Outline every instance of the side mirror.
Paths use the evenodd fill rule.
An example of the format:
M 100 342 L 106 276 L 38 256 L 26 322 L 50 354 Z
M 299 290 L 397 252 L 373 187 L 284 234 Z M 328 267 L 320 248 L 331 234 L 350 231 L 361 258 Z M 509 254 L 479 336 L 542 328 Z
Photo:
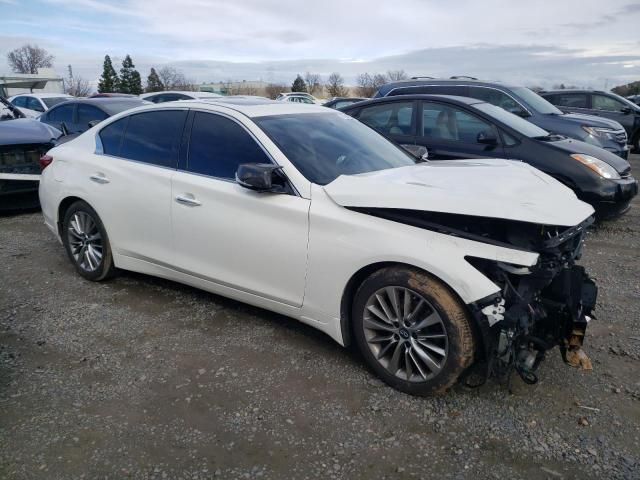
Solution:
M 487 145 L 497 145 L 498 141 L 497 137 L 493 131 L 489 131 L 485 130 L 478 133 L 477 138 L 477 143 Z
M 632 108 L 627 106 L 626 106 L 620 109 L 621 114 L 622 113 L 626 115 L 632 113 Z
M 261 192 L 281 192 L 285 190 L 281 184 L 274 184 L 274 180 L 280 180 L 281 178 L 277 176 L 277 171 L 282 170 L 281 166 L 270 164 L 254 163 L 244 164 L 239 165 L 236 174 L 236 180 L 239 185 L 248 189 Z
M 95 126 L 100 123 L 100 120 L 93 120 L 87 123 L 89 128 L 93 128 Z

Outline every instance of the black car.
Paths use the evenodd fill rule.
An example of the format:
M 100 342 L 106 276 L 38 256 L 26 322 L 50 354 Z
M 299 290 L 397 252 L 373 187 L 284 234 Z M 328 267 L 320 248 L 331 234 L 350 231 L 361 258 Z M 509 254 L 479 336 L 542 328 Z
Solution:
M 47 151 L 55 146 L 57 140 L 62 134 L 59 130 L 33 119 L 23 118 L 22 114 L 13 107 L 17 111 L 12 110 L 5 98 L 0 97 L 0 110 L 3 110 L 0 123 L 0 211 L 15 210 L 26 208 L 34 208 L 39 207 L 38 190 L 40 171 L 40 159 Z
M 323 106 L 334 109 L 341 109 L 361 101 L 367 100 L 366 98 L 348 97 L 335 97 L 322 104 Z
M 427 147 L 429 160 L 443 160 L 496 157 L 523 161 L 543 171 L 573 189 L 579 198 L 593 205 L 600 217 L 607 217 L 626 211 L 632 198 L 637 194 L 638 182 L 631 176 L 629 162 L 601 148 L 579 141 L 550 133 L 531 123 L 492 104 L 469 98 L 431 95 L 407 95 L 389 97 L 362 102 L 341 110 L 366 124 L 414 153 L 421 147 Z M 496 177 L 495 182 L 506 181 Z
M 69 101 L 58 104 L 40 116 L 39 120 L 56 128 L 62 130 L 66 130 L 69 134 L 81 133 L 87 130 L 96 123 L 116 114 L 129 109 L 149 104 L 149 103 L 136 97 L 127 98 L 123 97 L 105 97 L 101 98 L 79 99 Z
M 453 77 L 449 79 L 436 79 L 417 77 L 409 80 L 388 83 L 380 87 L 374 98 L 399 95 L 420 94 L 453 95 L 473 98 L 493 104 L 519 116 L 548 131 L 586 142 L 603 148 L 623 158 L 628 158 L 627 134 L 622 126 L 617 122 L 606 118 L 590 115 L 566 114 L 527 87 L 509 85 L 498 82 L 486 82 L 470 77 Z
M 640 152 L 640 107 L 630 100 L 610 92 L 591 90 L 566 89 L 562 90 L 540 92 L 540 95 L 559 108 L 564 112 L 594 115 L 615 120 L 623 126 L 636 152 Z

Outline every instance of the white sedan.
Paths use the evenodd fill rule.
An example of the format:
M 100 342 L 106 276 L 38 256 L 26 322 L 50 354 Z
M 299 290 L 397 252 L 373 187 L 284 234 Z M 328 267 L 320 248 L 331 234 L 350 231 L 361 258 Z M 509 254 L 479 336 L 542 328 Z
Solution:
M 343 346 L 355 341 L 369 367 L 388 384 L 407 393 L 422 395 L 446 391 L 474 361 L 491 360 L 493 367 L 531 377 L 544 351 L 559 343 L 579 357 L 581 340 L 568 344 L 567 335 L 582 331 L 595 302 L 593 283 L 573 261 L 580 253 L 583 231 L 594 211 L 564 186 L 526 164 L 501 160 L 423 162 L 351 117 L 322 107 L 247 98 L 231 98 L 205 101 L 183 101 L 142 107 L 111 117 L 70 142 L 50 150 L 42 162 L 40 197 L 45 223 L 62 243 L 78 274 L 91 281 L 105 280 L 121 269 L 163 277 L 290 316 L 323 331 Z
M 18 108 L 29 118 L 35 118 L 54 106 L 60 103 L 73 99 L 74 97 L 70 95 L 61 93 L 32 93 L 30 94 L 21 94 L 10 97 L 8 101 Z

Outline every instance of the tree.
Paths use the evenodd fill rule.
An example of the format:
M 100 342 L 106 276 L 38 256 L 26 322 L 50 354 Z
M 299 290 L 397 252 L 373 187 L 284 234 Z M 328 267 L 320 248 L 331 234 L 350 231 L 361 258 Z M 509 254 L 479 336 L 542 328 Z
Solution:
M 75 97 L 84 97 L 88 96 L 91 91 L 91 87 L 88 81 L 83 78 L 79 76 L 74 76 L 72 66 L 68 64 L 69 77 L 65 81 L 65 91 L 66 93 Z
M 388 70 L 386 76 L 389 82 L 399 81 L 408 79 L 408 76 L 404 70 Z
M 51 55 L 44 49 L 36 45 L 27 44 L 12 51 L 7 54 L 8 63 L 15 73 L 26 74 L 37 74 L 39 68 L 48 68 L 52 67 L 54 57 Z
M 155 69 L 156 68 L 151 68 L 150 73 L 147 78 L 147 86 L 145 90 L 147 92 L 156 92 L 164 90 L 164 86 L 161 81 Z
M 329 77 L 327 83 L 325 87 L 329 96 L 332 97 L 343 97 L 348 95 L 348 90 L 344 86 L 344 80 L 342 76 L 337 72 L 333 72 Z
M 271 83 L 265 87 L 265 93 L 268 98 L 272 99 L 276 99 L 279 94 L 287 91 L 287 86 L 283 84 L 279 84 Z
M 387 79 L 384 75 L 380 74 L 376 74 L 372 75 L 368 73 L 364 73 L 359 75 L 356 79 L 358 95 L 364 97 L 370 97 L 383 85 L 387 83 Z
M 119 85 L 119 79 L 117 74 L 113 66 L 109 55 L 105 55 L 103 66 L 103 72 L 98 84 L 98 92 L 102 93 L 106 93 L 117 92 Z
M 127 54 L 122 63 L 122 67 L 120 71 L 120 78 L 118 91 L 121 93 L 125 93 L 137 95 L 141 94 L 143 92 L 141 78 L 139 72 L 136 70 L 134 65 L 130 56 Z
M 181 72 L 172 67 L 164 67 L 157 71 L 159 78 L 165 90 L 172 90 L 195 91 L 200 90 L 194 82 L 186 79 L 185 75 Z
M 292 85 L 291 90 L 293 92 L 307 92 L 307 86 L 303 78 L 299 75 L 298 74 Z
M 312 95 L 318 94 L 322 92 L 321 76 L 318 74 L 314 74 L 307 71 L 304 78 L 306 84 L 308 93 Z

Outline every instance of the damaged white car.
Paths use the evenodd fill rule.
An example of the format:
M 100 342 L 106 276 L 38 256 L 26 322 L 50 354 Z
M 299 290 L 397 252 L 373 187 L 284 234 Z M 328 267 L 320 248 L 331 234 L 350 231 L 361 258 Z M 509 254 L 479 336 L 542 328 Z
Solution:
M 63 244 L 78 273 L 89 280 L 104 280 L 121 268 L 167 278 L 284 314 L 320 329 L 344 346 L 355 341 L 367 364 L 388 384 L 410 394 L 424 395 L 446 391 L 474 364 L 483 365 L 486 376 L 519 373 L 527 382 L 535 382 L 535 370 L 547 350 L 559 345 L 569 363 L 586 366 L 589 361 L 580 348 L 598 290 L 583 268 L 575 264 L 594 210 L 557 181 L 524 163 L 500 160 L 442 161 L 431 163 L 418 160 L 353 118 L 325 108 L 252 99 L 229 99 L 167 103 L 127 111 L 103 122 L 72 141 L 51 150 L 43 161 L 40 196 L 45 222 Z

